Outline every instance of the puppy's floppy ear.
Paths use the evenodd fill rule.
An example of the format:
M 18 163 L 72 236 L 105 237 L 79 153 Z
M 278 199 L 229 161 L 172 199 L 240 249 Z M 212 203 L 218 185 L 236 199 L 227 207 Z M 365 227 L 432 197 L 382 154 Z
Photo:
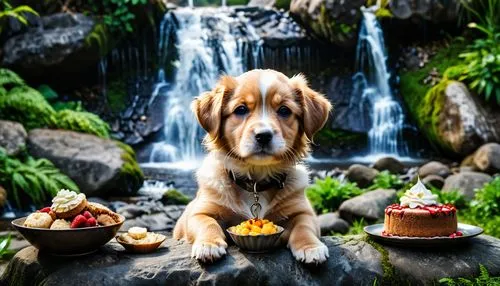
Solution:
M 291 84 L 295 90 L 296 93 L 299 97 L 299 101 L 303 107 L 303 116 L 302 116 L 304 131 L 308 139 L 312 139 L 313 135 L 323 127 L 328 119 L 328 115 L 332 107 L 331 103 L 322 95 L 310 88 L 306 79 L 302 74 L 298 74 L 290 79 Z
M 195 98 L 191 105 L 191 108 L 200 124 L 208 133 L 212 140 L 216 140 L 219 136 L 222 118 L 222 108 L 229 95 L 233 92 L 236 87 L 236 81 L 233 77 L 227 76 L 222 76 L 215 88 L 211 91 L 202 93 L 199 97 Z

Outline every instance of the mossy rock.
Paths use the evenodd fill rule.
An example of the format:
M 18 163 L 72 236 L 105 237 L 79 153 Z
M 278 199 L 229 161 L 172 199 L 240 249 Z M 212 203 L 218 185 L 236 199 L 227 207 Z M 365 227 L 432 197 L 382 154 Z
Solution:
M 163 194 L 162 201 L 165 205 L 187 205 L 191 200 L 191 199 L 177 190 L 173 189 L 172 190 L 168 190 Z

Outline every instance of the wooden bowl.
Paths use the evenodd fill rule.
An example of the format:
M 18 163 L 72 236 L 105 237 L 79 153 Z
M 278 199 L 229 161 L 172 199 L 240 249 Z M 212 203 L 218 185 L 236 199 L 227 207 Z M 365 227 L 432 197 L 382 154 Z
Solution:
M 26 217 L 13 220 L 12 224 L 23 236 L 27 241 L 42 252 L 48 253 L 53 255 L 68 256 L 82 255 L 94 252 L 101 246 L 113 239 L 125 220 L 123 216 L 119 215 L 121 222 L 112 225 L 72 229 L 56 229 L 52 230 L 48 229 L 27 227 L 23 225 Z
M 157 234 L 159 239 L 155 242 L 154 243 L 142 244 L 136 244 L 128 243 L 121 239 L 120 236 L 116 236 L 116 241 L 124 247 L 127 251 L 135 253 L 150 253 L 154 251 L 165 241 L 166 237 L 166 236 L 161 234 Z

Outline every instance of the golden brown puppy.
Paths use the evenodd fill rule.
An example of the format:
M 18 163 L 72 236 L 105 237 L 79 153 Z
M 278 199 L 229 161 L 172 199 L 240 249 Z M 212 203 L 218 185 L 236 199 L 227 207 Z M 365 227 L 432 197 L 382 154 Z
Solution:
M 322 263 L 329 257 L 328 249 L 318 238 L 320 234 L 316 216 L 304 193 L 304 189 L 308 184 L 308 174 L 306 168 L 298 163 L 308 152 L 308 144 L 314 135 L 326 122 L 331 105 L 324 97 L 311 89 L 301 74 L 288 79 L 284 74 L 271 70 L 253 70 L 236 77 L 223 76 L 215 88 L 194 100 L 192 107 L 201 125 L 208 133 L 204 139 L 209 153 L 197 173 L 199 189 L 195 199 L 189 204 L 174 228 L 174 238 L 185 239 L 192 244 L 192 256 L 202 261 L 211 261 L 221 258 L 226 252 L 227 245 L 224 229 L 253 217 L 249 207 L 254 203 L 253 187 L 256 183 L 262 207 L 258 217 L 268 219 L 285 228 L 280 240 L 287 244 L 296 259 L 308 263 Z

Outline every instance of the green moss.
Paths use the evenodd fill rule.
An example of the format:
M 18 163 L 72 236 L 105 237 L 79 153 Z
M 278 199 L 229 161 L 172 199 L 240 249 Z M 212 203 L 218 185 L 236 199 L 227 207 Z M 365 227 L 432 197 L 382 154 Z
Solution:
M 117 113 L 124 109 L 127 104 L 127 94 L 126 85 L 123 80 L 116 80 L 109 83 L 107 87 L 107 91 L 106 95 L 107 97 L 108 105 L 112 111 L 112 112 Z
M 320 7 L 320 12 L 317 20 L 310 19 L 310 25 L 313 31 L 318 35 L 323 37 L 327 39 L 332 43 L 343 44 L 353 39 L 356 33 L 358 25 L 356 20 L 354 23 L 340 23 L 335 19 L 331 16 L 328 10 L 323 3 Z
M 191 200 L 190 198 L 178 191 L 174 189 L 170 190 L 168 190 L 164 193 L 162 198 L 162 202 L 167 205 L 187 205 Z
M 291 0 L 276 0 L 275 5 L 275 7 L 279 9 L 283 9 L 287 11 L 291 8 L 290 7 Z
M 385 285 L 397 285 L 401 282 L 399 278 L 395 276 L 395 267 L 390 263 L 389 254 L 387 250 L 383 248 L 383 246 L 379 244 L 367 236 L 365 236 L 364 241 L 372 246 L 376 250 L 380 253 L 382 257 L 381 261 L 383 272 L 383 276 L 381 281 L 377 281 L 378 284 Z M 403 283 L 399 284 L 400 285 Z
M 143 172 L 140 168 L 136 158 L 134 150 L 128 145 L 122 142 L 116 141 L 117 146 L 121 148 L 123 151 L 121 155 L 121 159 L 123 160 L 123 164 L 121 168 L 121 175 L 125 177 L 128 185 L 127 186 L 128 189 L 133 190 L 132 193 L 139 189 L 143 182 L 144 178 Z
M 342 142 L 349 144 L 361 143 L 365 142 L 367 138 L 365 133 L 360 133 L 349 131 L 338 129 L 332 129 L 325 127 L 316 134 L 314 138 L 314 142 L 323 145 L 329 146 L 335 142 L 336 144 Z

